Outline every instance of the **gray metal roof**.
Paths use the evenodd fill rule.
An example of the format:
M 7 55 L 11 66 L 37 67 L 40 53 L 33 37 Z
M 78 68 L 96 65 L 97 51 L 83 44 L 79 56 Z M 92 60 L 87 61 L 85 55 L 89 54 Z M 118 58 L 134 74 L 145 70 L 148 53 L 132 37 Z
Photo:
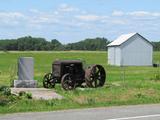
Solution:
M 130 38 L 136 34 L 138 33 L 130 33 L 128 34 L 124 34 L 119 37 L 115 40 L 106 46 L 118 46 L 125 42 Z

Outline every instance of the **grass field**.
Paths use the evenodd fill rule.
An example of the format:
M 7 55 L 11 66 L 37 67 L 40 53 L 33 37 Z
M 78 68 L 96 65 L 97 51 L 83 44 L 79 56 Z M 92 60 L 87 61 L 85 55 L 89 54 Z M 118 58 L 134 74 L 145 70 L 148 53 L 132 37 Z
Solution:
M 29 57 L 34 57 L 35 61 L 35 79 L 38 80 L 38 87 L 42 87 L 42 83 L 43 75 L 51 71 L 51 65 L 54 60 L 59 59 L 76 59 L 85 60 L 86 66 L 93 64 L 100 64 L 104 66 L 106 70 L 107 74 L 106 83 L 104 87 L 95 89 L 87 89 L 83 91 L 79 89 L 74 90 L 76 91 L 67 92 L 62 90 L 60 85 L 56 85 L 55 90 L 66 98 L 62 100 L 55 100 L 45 101 L 41 100 L 37 101 L 33 100 L 20 99 L 13 104 L 10 104 L 6 106 L 0 106 L 0 113 L 20 112 L 33 111 L 47 111 L 60 109 L 81 108 L 90 107 L 109 106 L 118 105 L 141 104 L 156 103 L 160 103 L 160 78 L 159 80 L 160 72 L 160 68 L 146 67 L 123 67 L 125 68 L 111 66 L 107 65 L 107 52 L 93 51 L 61 51 L 59 52 L 0 52 L 0 85 L 5 85 L 9 86 L 11 82 L 11 78 L 12 80 L 16 71 L 17 58 L 24 56 Z M 154 62 L 160 62 L 160 52 L 154 52 Z M 125 74 L 125 80 L 124 77 L 124 72 Z

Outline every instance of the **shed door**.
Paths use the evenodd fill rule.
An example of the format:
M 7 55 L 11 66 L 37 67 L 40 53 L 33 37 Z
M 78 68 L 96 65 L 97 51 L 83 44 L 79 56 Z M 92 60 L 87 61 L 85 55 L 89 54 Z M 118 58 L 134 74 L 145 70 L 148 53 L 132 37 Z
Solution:
M 114 46 L 114 54 L 113 54 L 114 66 L 116 63 L 116 48 Z
M 110 47 L 108 50 L 108 63 L 112 65 L 114 65 L 116 60 L 116 54 L 115 56 L 116 52 L 116 51 L 115 47 Z

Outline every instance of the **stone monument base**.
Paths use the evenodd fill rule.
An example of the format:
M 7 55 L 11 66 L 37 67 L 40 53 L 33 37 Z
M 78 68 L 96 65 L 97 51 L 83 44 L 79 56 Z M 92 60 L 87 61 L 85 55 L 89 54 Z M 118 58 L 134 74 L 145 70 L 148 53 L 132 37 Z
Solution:
M 57 93 L 56 92 L 56 91 L 52 89 L 40 88 L 11 88 L 11 93 L 18 96 L 21 91 L 22 93 L 22 91 L 26 93 L 31 93 L 32 94 L 32 98 L 38 100 L 36 99 L 41 100 L 46 100 L 59 99 L 63 99 L 64 97 Z
M 14 87 L 17 88 L 36 88 L 37 86 L 37 81 L 35 80 L 14 80 Z

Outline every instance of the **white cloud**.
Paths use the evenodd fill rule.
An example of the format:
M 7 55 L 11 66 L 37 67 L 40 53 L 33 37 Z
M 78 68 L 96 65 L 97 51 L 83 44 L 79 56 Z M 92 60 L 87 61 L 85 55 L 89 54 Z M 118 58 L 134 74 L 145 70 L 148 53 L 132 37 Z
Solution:
M 36 9 L 30 9 L 29 11 L 33 13 L 39 13 L 40 11 Z
M 9 27 L 10 26 L 11 27 L 20 25 L 22 21 L 25 21 L 27 19 L 25 15 L 19 12 L 0 12 L 0 26 L 3 27 Z
M 30 28 L 34 29 L 35 28 L 39 28 L 37 29 L 43 28 L 43 26 L 53 25 L 58 23 L 59 22 L 59 18 L 57 16 L 54 12 L 42 12 L 38 10 L 34 9 L 32 9 L 28 11 L 33 13 L 34 14 L 30 14 L 26 13 L 26 14 L 19 12 L 0 12 L 0 27 L 6 28 L 13 27 L 13 26 L 18 28 L 19 27 L 27 27 L 25 28 L 23 29 L 29 28 L 30 30 Z
M 29 14 L 28 19 L 28 21 L 26 21 L 30 24 L 34 24 L 33 25 L 34 26 L 36 27 L 37 25 L 39 29 L 40 28 L 45 25 L 51 25 L 58 24 L 62 24 L 67 22 L 67 16 L 64 14 L 62 13 L 65 13 L 72 12 L 71 16 L 70 14 L 72 20 L 72 14 L 74 14 L 74 12 L 78 12 L 79 9 L 71 6 L 67 4 L 63 3 L 65 4 L 61 4 L 53 11 L 47 12 L 43 12 L 36 9 L 30 9 L 29 11 L 35 14 L 33 15 L 35 16 L 30 16 Z M 28 25 L 31 26 L 32 26 L 32 25 Z M 70 22 L 69 20 L 68 22 Z
M 132 12 L 129 12 L 128 15 L 140 17 L 148 16 L 152 16 L 152 13 L 145 11 L 136 11 Z
M 125 25 L 129 23 L 124 20 L 120 20 L 118 19 L 116 20 L 112 20 L 111 23 L 114 24 L 121 25 Z
M 116 10 L 112 12 L 112 16 L 127 16 L 140 17 L 160 17 L 160 12 L 155 12 L 143 11 L 139 11 L 125 12 Z
M 78 8 L 75 8 L 67 4 L 61 4 L 58 9 L 58 11 L 67 12 L 78 11 Z
M 80 15 L 74 16 L 78 19 L 84 21 L 94 21 L 103 20 L 109 17 L 105 16 L 101 16 L 92 14 L 88 14 L 86 15 Z
M 35 16 L 30 18 L 29 21 L 30 23 L 39 24 L 46 24 L 57 23 L 59 21 L 54 15 L 48 14 L 49 15 L 45 14 L 47 15 L 41 15 Z
M 79 15 L 75 17 L 77 18 L 84 21 L 94 21 L 99 20 L 99 16 L 95 15 Z
M 25 17 L 22 13 L 18 12 L 0 12 L 0 18 L 4 19 L 2 18 L 8 18 L 9 20 L 9 18 L 13 19 L 20 18 L 25 18 Z
M 57 11 L 52 12 L 56 15 L 59 15 L 59 12 Z
M 151 14 L 156 17 L 160 17 L 160 11 L 159 13 L 155 12 L 156 13 Z
M 113 17 L 114 16 L 123 16 L 124 14 L 124 12 L 120 11 L 116 11 L 118 10 L 112 12 Z
M 135 11 L 127 13 L 127 15 L 135 16 L 140 17 L 160 17 L 160 12 L 155 12 L 141 11 Z

